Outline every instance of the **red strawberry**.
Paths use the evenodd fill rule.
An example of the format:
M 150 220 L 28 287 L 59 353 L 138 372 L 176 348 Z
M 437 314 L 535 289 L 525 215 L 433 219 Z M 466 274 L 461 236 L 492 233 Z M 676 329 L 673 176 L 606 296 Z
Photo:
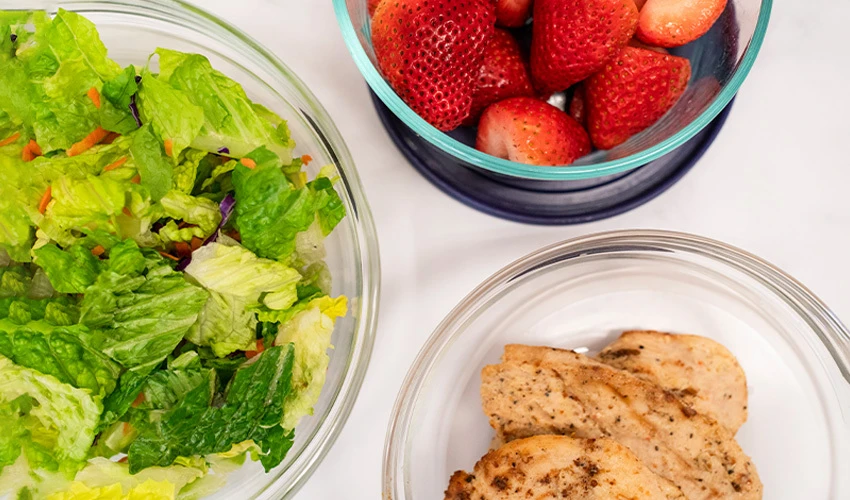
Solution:
M 640 48 L 625 47 L 620 54 L 603 69 L 585 82 L 586 99 L 588 110 L 588 127 L 593 144 L 600 149 L 610 149 L 624 142 L 634 135 L 651 126 L 673 106 L 684 92 L 690 79 L 691 67 L 687 59 Z
M 628 45 L 632 47 L 641 48 L 654 51 L 660 53 L 665 54 L 669 54 L 668 50 L 664 48 L 651 46 L 646 44 L 642 42 L 637 38 L 633 38 L 633 39 L 629 41 Z
M 489 43 L 484 49 L 484 58 L 475 91 L 469 117 L 464 121 L 464 125 L 471 126 L 475 125 L 484 109 L 494 103 L 510 97 L 521 96 L 534 96 L 534 90 L 531 84 L 528 64 L 521 53 L 519 45 L 511 33 L 497 28 Z
M 494 6 L 490 0 L 395 0 L 381 2 L 372 19 L 372 40 L 379 65 L 391 86 L 413 111 L 440 130 L 448 131 L 456 128 L 469 113 L 472 102 L 472 96 L 481 66 L 484 47 L 492 36 L 495 20 Z
M 496 13 L 497 23 L 503 26 L 510 27 L 519 27 L 524 25 L 531 16 L 532 0 L 496 0 Z
M 591 152 L 589 139 L 586 131 L 574 120 L 564 112 L 538 99 L 527 97 L 515 97 L 497 103 L 486 109 L 479 123 L 476 148 L 488 154 L 513 161 L 536 165 L 566 165 Z
M 664 47 L 677 47 L 698 39 L 710 29 L 725 9 L 728 0 L 647 0 L 640 13 L 637 35 L 643 41 L 649 44 Z
M 568 111 L 570 116 L 583 126 L 586 126 L 587 120 L 587 109 L 584 85 L 579 83 L 574 89 L 572 98 L 569 105 Z
M 638 19 L 638 12 L 633 0 L 536 0 L 534 4 L 534 20 L 532 26 L 531 68 L 534 85 L 542 95 L 564 90 L 599 70 L 633 37 Z
M 383 0 L 368 0 L 368 8 L 370 16 L 373 16 L 378 7 L 382 1 Z
M 647 0 L 634 0 L 636 6 L 638 10 L 641 10 L 642 8 L 645 4 Z

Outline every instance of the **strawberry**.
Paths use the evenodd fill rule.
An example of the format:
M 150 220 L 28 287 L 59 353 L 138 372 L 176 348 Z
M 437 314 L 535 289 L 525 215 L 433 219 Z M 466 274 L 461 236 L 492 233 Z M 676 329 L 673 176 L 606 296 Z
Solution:
M 390 85 L 414 112 L 440 130 L 447 131 L 456 128 L 470 112 L 473 94 L 483 58 L 483 49 L 493 34 L 495 21 L 494 7 L 491 0 L 394 0 L 381 2 L 372 19 L 372 40 L 379 65 Z
M 527 97 L 515 97 L 496 103 L 486 109 L 479 123 L 476 148 L 488 154 L 513 161 L 536 165 L 566 165 L 591 152 L 590 141 L 586 131 L 571 117 L 557 108 L 535 98 Z
M 638 12 L 633 0 L 536 0 L 534 4 L 534 21 L 532 25 L 531 66 L 533 82 L 538 91 L 545 95 L 564 90 L 594 73 L 619 52 L 634 35 L 638 19 Z
M 574 89 L 572 98 L 569 105 L 568 111 L 570 116 L 583 126 L 586 126 L 587 118 L 587 109 L 584 85 L 579 83 Z
M 634 2 L 638 10 L 641 10 L 645 4 L 647 0 L 634 0 Z
M 593 144 L 600 149 L 610 149 L 622 143 L 655 123 L 673 106 L 684 92 L 690 79 L 691 69 L 688 59 L 634 47 L 625 47 L 617 57 L 606 65 L 603 70 L 589 78 L 585 83 L 586 100 L 588 111 L 588 127 Z
M 383 0 L 368 0 L 368 9 L 370 16 L 373 16 L 378 7 L 382 1 Z
M 710 29 L 725 9 L 728 0 L 647 0 L 640 13 L 637 35 L 641 40 L 649 44 L 664 47 L 677 47 L 698 39 Z
M 497 0 L 496 5 L 496 18 L 498 24 L 507 27 L 518 27 L 522 26 L 527 22 L 531 15 L 532 5 L 532 0 Z
M 484 49 L 484 57 L 473 99 L 469 117 L 464 121 L 464 125 L 474 126 L 485 108 L 494 103 L 510 97 L 521 96 L 534 96 L 534 90 L 531 84 L 528 64 L 522 54 L 518 43 L 511 33 L 497 28 L 489 43 Z

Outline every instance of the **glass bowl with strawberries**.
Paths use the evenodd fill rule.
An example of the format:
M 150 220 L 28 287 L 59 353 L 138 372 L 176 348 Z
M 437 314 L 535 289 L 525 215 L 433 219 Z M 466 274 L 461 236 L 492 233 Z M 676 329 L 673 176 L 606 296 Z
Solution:
M 372 91 L 379 114 L 390 135 L 411 163 L 433 183 L 461 201 L 495 215 L 525 222 L 551 224 L 583 222 L 614 215 L 647 201 L 677 181 L 699 159 L 722 125 L 732 101 L 755 61 L 767 28 L 772 0 L 503 0 L 334 0 L 335 10 L 347 45 Z

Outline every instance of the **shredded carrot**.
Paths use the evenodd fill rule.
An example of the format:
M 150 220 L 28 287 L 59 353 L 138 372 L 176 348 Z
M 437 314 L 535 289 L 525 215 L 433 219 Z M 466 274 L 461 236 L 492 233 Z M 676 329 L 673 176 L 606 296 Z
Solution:
M 301 159 L 304 166 L 309 165 L 310 161 L 311 163 L 313 159 L 309 154 L 306 154 L 301 157 Z
M 132 178 L 130 182 L 136 184 L 140 184 L 141 179 L 139 173 Z
M 16 141 L 21 137 L 21 133 L 17 132 L 6 139 L 0 140 L 0 147 L 2 147 L 15 142 Z
M 104 254 L 105 253 L 105 249 L 102 245 L 98 245 L 93 248 L 92 247 L 91 253 L 92 255 L 98 257 Z
M 25 146 L 22 151 L 22 161 L 28 162 L 33 160 L 37 157 L 42 155 L 42 151 L 40 147 L 34 140 L 30 140 Z
M 128 460 L 128 456 L 125 456 L 121 458 L 116 462 L 121 463 L 126 463 Z
M 126 207 L 125 206 L 122 210 L 122 212 L 125 216 L 129 217 L 133 217 L 133 215 L 130 210 Z
M 104 166 L 103 172 L 107 172 L 118 168 L 128 161 L 128 157 L 123 157 L 105 167 Z
M 47 207 L 50 202 L 52 198 L 52 187 L 48 186 L 43 195 L 39 203 L 38 207 L 38 211 L 43 214 L 46 212 Z
M 117 138 L 121 136 L 121 135 L 115 132 L 109 132 L 107 135 L 99 144 L 108 145 L 113 143 Z
M 176 252 L 179 257 L 186 257 L 191 255 L 192 250 L 189 244 L 185 242 L 175 242 L 175 248 Z
M 256 356 L 264 351 L 264 342 L 262 338 L 257 340 L 256 350 L 251 350 L 245 351 L 246 358 L 250 359 Z
M 226 233 L 226 235 L 239 242 L 241 242 L 241 236 L 238 231 L 234 230 L 229 231 L 231 232 Z
M 181 260 L 177 257 L 166 252 L 162 251 L 158 251 L 159 254 L 164 257 L 170 259 L 174 261 L 178 261 Z
M 78 155 L 88 150 L 102 141 L 109 134 L 102 127 L 98 127 L 82 140 L 71 146 L 66 152 L 69 157 Z
M 178 228 L 181 229 L 187 228 L 198 227 L 194 224 L 193 224 L 183 221 L 182 221 L 178 224 Z
M 256 163 L 253 159 L 247 158 L 242 158 L 240 161 L 241 164 L 246 167 L 250 169 L 252 169 L 256 168 L 257 164 Z
M 98 91 L 95 87 L 91 87 L 87 93 L 87 95 L 93 103 L 95 107 L 99 109 L 101 106 L 101 100 L 100 95 Z
M 173 144 L 172 140 L 168 139 L 167 138 L 164 142 L 164 146 L 166 154 L 171 157 L 173 152 Z
M 202 239 L 197 237 L 193 237 L 190 244 L 192 251 L 194 251 L 198 249 L 203 245 L 203 241 Z
M 137 407 L 142 404 L 145 400 L 145 396 L 143 392 L 140 392 L 134 400 L 131 406 L 136 407 Z

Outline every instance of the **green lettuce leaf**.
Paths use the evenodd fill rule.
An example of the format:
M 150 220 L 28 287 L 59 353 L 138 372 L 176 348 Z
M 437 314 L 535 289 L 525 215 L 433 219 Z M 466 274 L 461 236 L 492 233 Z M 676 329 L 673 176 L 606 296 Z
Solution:
M 84 293 L 87 288 L 94 283 L 100 271 L 100 261 L 92 254 L 90 250 L 81 245 L 73 245 L 65 252 L 54 244 L 48 244 L 33 251 L 36 263 L 42 268 L 47 275 L 54 289 L 62 293 Z
M 89 175 L 84 179 L 78 180 L 66 175 L 51 184 L 53 201 L 49 204 L 44 218 L 39 225 L 40 230 L 50 238 L 62 245 L 72 245 L 77 239 L 70 231 L 83 228 L 104 230 L 113 233 L 117 231 L 117 221 L 125 206 L 127 188 L 125 184 L 103 177 Z
M 7 450 L 16 448 L 23 449 L 31 466 L 70 471 L 78 469 L 82 464 L 93 441 L 101 409 L 100 405 L 86 391 L 63 383 L 54 377 L 16 364 L 7 358 L 0 356 L 0 405 L 5 413 L 3 423 L 16 431 L 0 433 L 0 449 Z
M 181 91 L 172 87 L 166 82 L 150 73 L 145 71 L 142 75 L 141 85 L 137 97 L 137 102 L 142 121 L 146 124 L 150 123 L 154 131 L 163 143 L 168 139 L 172 144 L 172 157 L 175 158 L 196 139 L 204 123 L 204 111 L 199 107 L 193 104 L 187 95 Z
M 104 82 L 101 91 L 103 99 L 101 104 L 100 115 L 101 126 L 107 130 L 116 132 L 123 135 L 129 134 L 137 129 L 138 125 L 131 112 L 132 97 L 138 90 L 138 86 L 135 80 L 136 70 L 133 65 L 129 65 L 119 75 L 112 79 Z
M 282 430 L 280 423 L 284 410 L 284 400 L 289 392 L 293 355 L 292 345 L 272 347 L 259 354 L 254 362 L 243 364 L 232 378 L 221 406 L 213 406 L 207 387 L 201 386 L 191 391 L 175 406 L 144 425 L 140 425 L 140 434 L 130 447 L 128 455 L 131 474 L 153 465 L 168 466 L 181 456 L 207 455 L 231 450 L 234 445 L 251 439 L 259 446 L 265 456 L 271 457 L 262 463 L 267 470 L 276 465 L 292 444 L 293 433 Z
M 168 192 L 172 184 L 173 165 L 166 157 L 159 139 L 155 136 L 150 124 L 147 124 L 133 134 L 133 140 L 130 151 L 140 174 L 141 184 L 147 188 L 153 201 L 158 201 Z
M 197 226 L 179 229 L 176 223 L 168 224 L 160 230 L 160 235 L 164 241 L 189 241 L 193 236 L 205 239 L 215 232 L 221 220 L 221 215 L 218 204 L 205 198 L 194 197 L 177 190 L 171 190 L 160 200 L 165 214 L 169 217 Z
M 224 357 L 235 351 L 246 350 L 255 346 L 255 340 L 257 320 L 254 312 L 247 309 L 247 299 L 212 291 L 198 321 L 189 331 L 186 338 L 198 346 L 210 346 L 217 357 Z
M 306 187 L 298 189 L 294 188 L 281 169 L 279 160 L 275 154 L 263 147 L 247 155 L 257 163 L 256 169 L 249 169 L 242 165 L 238 165 L 233 172 L 232 180 L 235 190 L 237 223 L 244 245 L 259 256 L 282 261 L 287 261 L 295 249 L 296 234 L 308 229 L 315 219 L 316 203 L 313 191 Z
M 188 370 L 159 370 L 151 374 L 148 378 L 142 392 L 144 398 L 137 408 L 145 409 L 166 410 L 171 408 L 181 400 L 191 391 L 201 386 L 206 387 L 211 398 L 216 388 L 215 370 L 201 369 L 192 369 Z
M 211 243 L 202 247 L 193 253 L 192 262 L 186 267 L 185 272 L 208 290 L 241 298 L 251 303 L 262 303 L 272 309 L 284 309 L 292 305 L 297 299 L 297 284 L 301 276 L 296 270 L 273 260 L 259 258 L 241 246 L 229 246 L 219 243 Z
M 292 319 L 281 325 L 276 341 L 277 346 L 291 343 L 296 346 L 292 380 L 292 388 L 285 401 L 286 410 L 282 424 L 284 428 L 294 429 L 302 417 L 313 413 L 313 407 L 318 400 L 325 381 L 329 360 L 327 351 L 331 347 L 331 338 L 336 318 L 344 316 L 347 311 L 347 302 L 345 297 L 336 298 L 322 297 L 311 302 L 311 306 L 295 315 Z
M 191 194 L 195 186 L 200 163 L 207 157 L 207 152 L 193 149 L 184 150 L 182 161 L 174 168 L 173 183 L 173 189 L 186 194 Z
M 278 155 L 284 164 L 290 164 L 293 145 L 285 123 L 268 110 L 255 107 L 239 84 L 214 69 L 206 57 L 196 54 L 187 54 L 160 48 L 155 52 L 159 55 L 160 79 L 165 80 L 173 87 L 180 90 L 188 97 L 189 101 L 203 110 L 203 127 L 192 143 L 193 147 L 213 153 L 222 147 L 227 147 L 233 157 L 242 157 L 261 146 L 265 146 Z

